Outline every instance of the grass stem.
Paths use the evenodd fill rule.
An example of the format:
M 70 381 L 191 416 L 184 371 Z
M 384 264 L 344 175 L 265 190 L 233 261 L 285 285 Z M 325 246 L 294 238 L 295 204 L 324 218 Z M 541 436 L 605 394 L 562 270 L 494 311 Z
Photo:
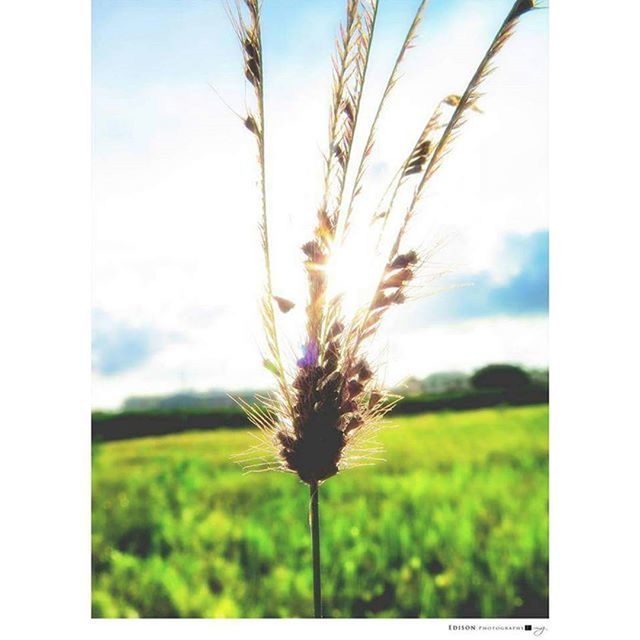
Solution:
M 313 581 L 314 603 L 314 618 L 322 618 L 321 572 L 320 561 L 320 531 L 319 508 L 319 486 L 317 482 L 310 483 L 310 497 L 311 501 L 309 517 L 310 523 L 312 547 Z

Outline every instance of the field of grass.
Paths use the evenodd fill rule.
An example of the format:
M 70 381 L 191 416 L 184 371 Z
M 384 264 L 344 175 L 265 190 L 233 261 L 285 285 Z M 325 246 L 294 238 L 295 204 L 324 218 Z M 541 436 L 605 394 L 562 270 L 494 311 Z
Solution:
M 327 482 L 321 489 L 322 548 L 325 615 L 330 617 L 547 617 L 548 613 L 548 406 L 535 406 L 394 418 L 395 427 L 383 429 L 379 439 L 384 445 L 386 462 L 345 472 Z M 309 534 L 307 521 L 308 491 L 292 474 L 270 473 L 245 474 L 230 458 L 255 442 L 249 432 L 223 430 L 96 444 L 93 453 L 93 617 L 309 617 L 312 613 Z

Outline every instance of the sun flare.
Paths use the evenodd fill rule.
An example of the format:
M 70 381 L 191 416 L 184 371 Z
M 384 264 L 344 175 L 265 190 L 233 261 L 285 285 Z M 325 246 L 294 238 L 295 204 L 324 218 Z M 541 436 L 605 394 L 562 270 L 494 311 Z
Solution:
M 352 317 L 370 301 L 379 283 L 384 266 L 384 257 L 376 248 L 376 242 L 374 233 L 369 225 L 362 225 L 362 228 L 354 228 L 342 242 L 333 247 L 326 268 L 328 285 L 327 290 L 327 299 L 331 300 L 337 296 L 341 296 L 343 310 L 346 317 Z

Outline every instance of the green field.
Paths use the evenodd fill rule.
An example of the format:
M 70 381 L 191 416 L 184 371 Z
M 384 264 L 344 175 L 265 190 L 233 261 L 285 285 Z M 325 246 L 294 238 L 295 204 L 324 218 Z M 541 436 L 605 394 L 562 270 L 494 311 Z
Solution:
M 330 617 L 544 617 L 548 616 L 548 406 L 536 406 L 393 418 L 394 427 L 382 429 L 379 439 L 384 445 L 386 462 L 345 472 L 323 484 L 321 492 L 323 581 L 325 614 Z M 293 475 L 273 472 L 245 474 L 230 458 L 255 443 L 249 431 L 222 430 L 98 444 L 93 449 L 93 617 L 309 617 L 312 613 L 309 536 L 307 521 L 308 491 Z

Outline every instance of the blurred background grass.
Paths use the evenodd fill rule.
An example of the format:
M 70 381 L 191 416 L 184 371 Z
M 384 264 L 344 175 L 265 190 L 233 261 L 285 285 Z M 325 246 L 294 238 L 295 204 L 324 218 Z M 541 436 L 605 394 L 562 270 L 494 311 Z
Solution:
M 395 417 L 380 434 L 386 462 L 345 472 L 322 486 L 321 495 L 323 579 L 325 614 L 330 617 L 547 617 L 548 609 L 548 409 L 547 405 Z M 94 444 L 93 452 L 92 566 L 94 617 L 306 617 L 312 615 L 309 535 L 307 521 L 308 491 L 293 475 L 278 473 L 244 474 L 231 457 L 256 443 L 249 431 L 221 430 L 205 433 L 190 433 Z

